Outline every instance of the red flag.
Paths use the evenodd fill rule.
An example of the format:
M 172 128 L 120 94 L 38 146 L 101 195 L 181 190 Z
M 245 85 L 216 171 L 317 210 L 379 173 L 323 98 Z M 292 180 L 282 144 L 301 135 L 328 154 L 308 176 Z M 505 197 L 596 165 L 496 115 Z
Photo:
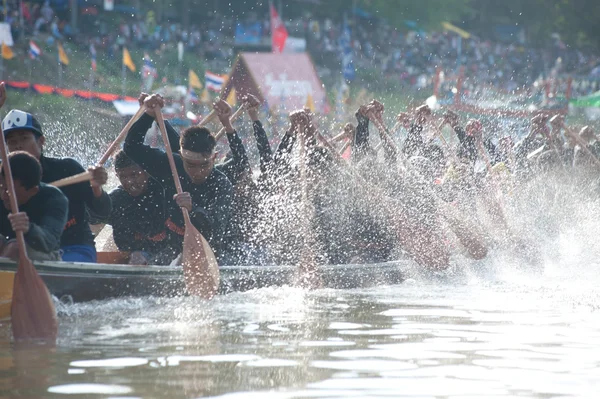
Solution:
M 283 52 L 288 35 L 288 33 L 275 8 L 271 3 L 270 7 L 271 17 L 272 46 L 272 50 L 279 53 Z

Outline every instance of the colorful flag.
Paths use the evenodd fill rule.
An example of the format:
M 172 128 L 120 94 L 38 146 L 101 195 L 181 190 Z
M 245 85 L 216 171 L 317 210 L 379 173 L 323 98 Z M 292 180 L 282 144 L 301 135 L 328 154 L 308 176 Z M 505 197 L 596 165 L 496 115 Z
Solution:
M 188 91 L 187 101 L 188 101 L 193 104 L 197 104 L 199 101 L 199 99 L 193 87 L 190 87 Z
M 209 71 L 205 71 L 205 78 L 206 88 L 209 90 L 216 92 L 220 92 L 225 81 L 225 77 L 215 74 Z
M 127 48 L 123 47 L 123 58 L 122 62 L 131 72 L 135 72 L 136 71 L 136 67 Z
M 190 69 L 188 75 L 188 83 L 189 87 L 198 89 L 202 89 L 204 87 L 203 86 L 198 76 L 194 71 Z
M 14 58 L 14 54 L 10 46 L 3 42 L 1 51 L 2 53 L 2 58 L 6 59 L 10 59 Z
M 61 64 L 65 65 L 69 65 L 69 59 L 61 43 L 58 43 L 58 59 Z
M 235 88 L 232 88 L 226 99 L 226 101 L 229 105 L 234 106 L 237 104 L 237 96 Z
M 158 77 L 157 76 L 157 70 L 154 66 L 150 57 L 147 53 L 145 53 L 143 61 L 143 65 L 141 73 L 142 73 L 142 77 L 145 78 L 152 76 L 154 78 Z
M 201 99 L 200 97 L 200 102 L 204 104 L 209 104 L 211 101 L 211 97 L 206 87 L 202 92 Z
M 315 109 L 315 104 L 313 98 L 311 94 L 308 94 L 305 106 L 305 108 L 311 109 L 309 110 L 314 113 L 316 108 Z
M 272 51 L 280 53 L 283 52 L 288 35 L 287 31 L 273 4 L 270 5 L 271 22 L 272 44 Z
M 96 50 L 94 44 L 92 44 L 90 45 L 91 63 L 91 67 L 94 72 L 95 72 L 97 68 L 96 57 Z
M 35 59 L 39 57 L 42 53 L 41 50 L 33 40 L 30 40 L 29 45 L 29 55 L 31 59 Z

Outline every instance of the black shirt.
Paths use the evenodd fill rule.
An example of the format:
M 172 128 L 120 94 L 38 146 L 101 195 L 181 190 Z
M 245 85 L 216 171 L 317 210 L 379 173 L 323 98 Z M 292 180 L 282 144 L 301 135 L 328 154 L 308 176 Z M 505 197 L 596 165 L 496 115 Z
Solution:
M 112 226 L 114 241 L 120 251 L 142 251 L 154 254 L 168 249 L 171 243 L 167 234 L 166 227 L 168 201 L 165 197 L 165 191 L 161 185 L 153 179 L 149 179 L 146 191 L 140 195 L 133 198 L 121 185 L 109 193 L 112 203 L 112 211 L 109 217 L 102 221 Z
M 61 235 L 67 221 L 67 214 L 69 207 L 67 197 L 58 189 L 40 182 L 40 191 L 26 203 L 19 207 L 19 212 L 25 212 L 28 216 L 30 223 L 29 231 L 24 235 L 26 243 L 37 251 L 48 253 L 59 250 L 60 246 Z M 8 216 L 11 211 L 0 205 L 0 233 L 4 238 L 13 239 L 17 236 L 12 229 Z
M 61 238 L 60 246 L 80 245 L 95 246 L 93 235 L 89 226 L 89 216 L 86 207 L 100 218 L 109 216 L 111 209 L 111 204 L 109 196 L 104 191 L 100 197 L 95 197 L 89 182 L 82 182 L 84 183 L 75 184 L 61 188 L 61 190 L 68 199 L 69 203 L 69 207 L 67 223 Z M 42 182 L 49 183 L 84 172 L 84 169 L 78 162 L 71 158 L 64 158 L 60 159 L 41 156 L 40 161 L 42 168 Z

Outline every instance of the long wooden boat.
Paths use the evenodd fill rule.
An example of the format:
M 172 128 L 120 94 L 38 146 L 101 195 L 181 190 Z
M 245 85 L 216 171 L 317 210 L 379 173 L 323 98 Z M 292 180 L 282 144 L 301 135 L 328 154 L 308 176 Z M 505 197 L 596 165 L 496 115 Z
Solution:
M 79 302 L 120 297 L 143 296 L 174 296 L 185 295 L 185 287 L 181 267 L 159 266 L 135 266 L 119 264 L 99 264 L 59 262 L 34 262 L 36 269 L 46 284 L 51 294 L 60 299 L 66 299 Z M 329 265 L 320 267 L 324 285 L 328 288 L 348 289 L 402 283 L 412 265 L 408 260 L 376 264 L 344 265 Z M 220 270 L 221 276 L 220 294 L 237 291 L 244 291 L 259 288 L 292 284 L 297 270 L 296 266 L 221 266 Z M 0 258 L 0 320 L 10 316 L 13 282 L 17 264 L 6 258 Z

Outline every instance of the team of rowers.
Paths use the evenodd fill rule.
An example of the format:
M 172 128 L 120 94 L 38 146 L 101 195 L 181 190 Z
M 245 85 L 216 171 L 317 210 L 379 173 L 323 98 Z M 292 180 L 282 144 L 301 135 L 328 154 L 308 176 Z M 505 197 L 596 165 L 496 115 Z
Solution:
M 248 94 L 243 102 L 251 122 L 259 156 L 259 169 L 253 172 L 246 148 L 232 124 L 232 108 L 223 100 L 216 101 L 214 109 L 227 137 L 230 151 L 223 162 L 217 163 L 217 140 L 206 127 L 192 126 L 179 133 L 166 121 L 166 128 L 184 192 L 177 194 L 166 152 L 147 144 L 146 136 L 165 101 L 160 95 L 141 93 L 139 100 L 145 111 L 128 132 L 122 149 L 114 155 L 113 166 L 120 185 L 108 194 L 103 188 L 108 182 L 108 171 L 101 165 L 89 168 L 92 180 L 60 188 L 47 184 L 85 171 L 73 158 L 50 158 L 43 153 L 46 141 L 42 127 L 33 114 L 12 109 L 2 121 L 20 212 L 11 214 L 2 171 L 0 182 L 3 205 L 0 209 L 0 256 L 17 258 L 15 231 L 24 231 L 28 254 L 34 260 L 61 260 L 71 262 L 96 262 L 97 256 L 90 222 L 110 224 L 117 249 L 129 253 L 129 263 L 137 265 L 169 265 L 181 252 L 185 227 L 181 208 L 186 208 L 195 227 L 206 238 L 221 265 L 291 264 L 301 261 L 303 250 L 309 243 L 315 263 L 330 264 L 382 262 L 406 255 L 427 268 L 446 269 L 453 253 L 460 252 L 474 259 L 483 259 L 493 245 L 500 241 L 530 254 L 536 249 L 516 236 L 505 216 L 503 196 L 507 186 L 525 182 L 540 170 L 577 167 L 599 167 L 600 143 L 589 126 L 576 135 L 564 125 L 564 115 L 539 113 L 532 118 L 530 132 L 516 145 L 509 135 L 495 142 L 483 138 L 482 122 L 471 120 L 463 127 L 457 114 L 449 111 L 443 115 L 442 125 L 449 125 L 456 134 L 456 147 L 451 147 L 439 133 L 428 105 L 397 116 L 399 132 L 385 128 L 382 104 L 374 100 L 356 111 L 357 125 L 347 124 L 342 134 L 329 140 L 320 133 L 314 115 L 306 109 L 290 113 L 290 126 L 274 151 L 259 118 L 260 101 Z M 371 122 L 378 128 L 380 144 L 372 147 L 368 129 Z M 341 156 L 342 151 L 333 146 L 342 139 L 351 150 L 349 159 Z M 395 144 L 401 130 L 408 132 L 401 146 Z M 6 90 L 0 84 L 0 108 L 6 100 Z

